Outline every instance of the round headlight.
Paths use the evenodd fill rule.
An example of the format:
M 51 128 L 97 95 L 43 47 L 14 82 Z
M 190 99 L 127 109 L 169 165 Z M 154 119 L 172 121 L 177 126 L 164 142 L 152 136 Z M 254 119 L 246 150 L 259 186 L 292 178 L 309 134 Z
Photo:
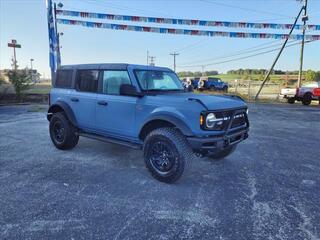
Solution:
M 211 128 L 213 128 L 215 125 L 216 121 L 216 117 L 214 113 L 209 113 L 206 118 L 206 127 Z

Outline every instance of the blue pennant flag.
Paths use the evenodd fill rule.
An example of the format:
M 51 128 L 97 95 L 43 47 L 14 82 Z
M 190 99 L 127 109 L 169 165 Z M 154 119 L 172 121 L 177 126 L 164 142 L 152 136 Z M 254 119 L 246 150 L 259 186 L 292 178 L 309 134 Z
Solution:
M 52 0 L 47 0 L 47 16 L 48 24 L 49 44 L 49 59 L 50 67 L 52 72 L 56 72 L 57 67 L 58 63 L 57 52 L 57 37 L 55 27 L 53 12 L 52 4 Z

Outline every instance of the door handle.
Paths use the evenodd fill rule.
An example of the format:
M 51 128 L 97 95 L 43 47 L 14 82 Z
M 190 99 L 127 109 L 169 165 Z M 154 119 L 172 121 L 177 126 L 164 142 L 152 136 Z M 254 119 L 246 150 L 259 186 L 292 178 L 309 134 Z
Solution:
M 105 101 L 98 101 L 99 106 L 100 105 L 107 106 L 109 104 Z
M 71 101 L 75 102 L 79 102 L 79 99 L 75 97 L 71 97 Z

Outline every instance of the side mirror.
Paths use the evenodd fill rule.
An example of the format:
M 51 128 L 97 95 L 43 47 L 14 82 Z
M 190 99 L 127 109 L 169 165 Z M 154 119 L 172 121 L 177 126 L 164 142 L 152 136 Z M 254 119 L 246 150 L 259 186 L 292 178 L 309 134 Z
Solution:
M 144 96 L 142 94 L 138 92 L 136 87 L 130 84 L 122 84 L 120 87 L 120 95 L 129 96 L 133 96 L 140 97 Z

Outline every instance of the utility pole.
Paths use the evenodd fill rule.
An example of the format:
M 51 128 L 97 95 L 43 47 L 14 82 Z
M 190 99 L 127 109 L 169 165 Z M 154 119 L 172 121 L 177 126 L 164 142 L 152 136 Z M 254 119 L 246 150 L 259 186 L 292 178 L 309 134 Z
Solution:
M 203 65 L 201 66 L 202 72 L 202 76 L 204 76 L 204 72 L 205 66 Z
M 261 91 L 263 87 L 267 81 L 274 68 L 284 49 L 292 33 L 303 10 L 303 7 L 302 7 L 299 12 L 289 33 L 288 36 L 283 44 L 272 65 L 265 77 L 255 97 L 255 101 L 257 101 L 258 98 Z
M 303 24 L 303 28 L 302 33 L 303 37 L 301 45 L 300 59 L 300 63 L 299 76 L 297 86 L 298 88 L 301 87 L 302 78 L 303 64 L 304 51 L 305 37 L 306 23 L 308 20 L 307 12 L 307 8 L 308 0 L 303 0 L 304 2 L 304 7 L 303 5 L 304 12 L 302 18 Z
M 157 57 L 153 56 L 149 56 L 150 60 L 150 66 L 155 66 L 155 58 Z
M 172 55 L 174 60 L 174 66 L 173 64 L 174 68 L 174 72 L 176 72 L 176 56 L 177 56 L 180 54 L 175 52 L 174 53 L 170 53 L 171 57 Z
M 30 60 L 31 66 L 31 79 L 33 82 L 33 63 L 34 59 L 31 58 Z
M 11 43 L 8 43 L 8 47 L 12 47 L 14 51 L 14 61 L 13 66 L 15 71 L 17 70 L 17 66 L 16 53 L 16 48 L 21 48 L 21 45 L 19 44 L 17 44 L 17 40 L 13 39 L 12 38 Z

